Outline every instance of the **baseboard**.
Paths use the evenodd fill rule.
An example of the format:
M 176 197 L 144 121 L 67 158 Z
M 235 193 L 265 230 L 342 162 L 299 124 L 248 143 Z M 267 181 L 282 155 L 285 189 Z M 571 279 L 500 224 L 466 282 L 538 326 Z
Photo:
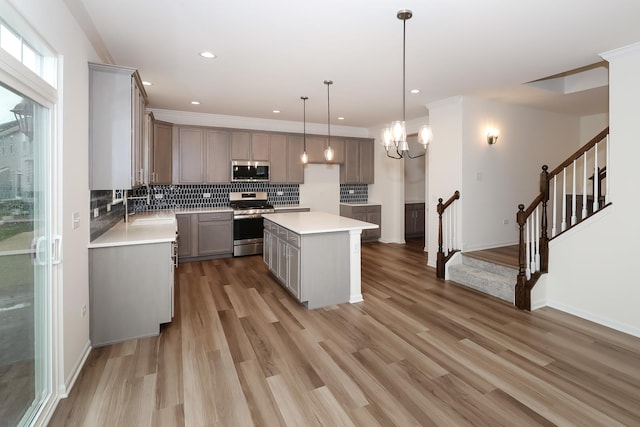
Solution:
M 66 398 L 71 390 L 81 371 L 92 349 L 90 340 L 88 340 L 86 344 L 81 357 L 72 371 L 65 381 L 65 384 L 60 385 L 58 394 L 60 398 Z
M 546 302 L 548 306 L 573 315 L 613 329 L 636 337 L 640 337 L 640 329 L 636 327 L 596 314 L 575 307 L 551 300 Z

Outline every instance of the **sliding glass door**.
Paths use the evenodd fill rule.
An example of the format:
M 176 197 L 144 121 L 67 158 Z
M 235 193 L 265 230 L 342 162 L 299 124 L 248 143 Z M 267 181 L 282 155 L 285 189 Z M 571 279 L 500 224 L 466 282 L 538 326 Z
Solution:
M 0 84 L 0 426 L 29 425 L 51 391 L 51 282 L 52 260 L 57 242 L 51 237 L 50 132 L 50 111 L 28 97 Z

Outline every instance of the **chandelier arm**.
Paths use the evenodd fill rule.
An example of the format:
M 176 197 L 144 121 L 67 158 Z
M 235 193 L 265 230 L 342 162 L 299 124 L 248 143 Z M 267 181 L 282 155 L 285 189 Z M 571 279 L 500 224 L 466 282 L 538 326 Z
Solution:
M 386 151 L 386 153 L 389 158 L 396 159 L 402 159 L 402 156 L 401 155 L 397 156 L 394 156 L 390 155 L 388 151 Z
M 407 153 L 406 151 L 407 155 L 410 159 L 412 159 L 419 158 L 425 156 L 426 152 L 415 156 L 412 156 L 408 150 Z

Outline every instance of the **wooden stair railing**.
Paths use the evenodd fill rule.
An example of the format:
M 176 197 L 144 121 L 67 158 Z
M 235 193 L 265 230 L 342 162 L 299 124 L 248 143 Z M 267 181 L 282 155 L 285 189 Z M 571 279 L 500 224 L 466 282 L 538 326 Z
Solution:
M 515 291 L 515 306 L 526 311 L 531 309 L 531 291 L 542 273 L 548 272 L 548 247 L 549 241 L 610 204 L 608 186 L 608 182 L 605 182 L 605 190 L 602 189 L 602 182 L 605 178 L 609 159 L 609 128 L 607 127 L 553 170 L 549 173 L 547 165 L 542 166 L 540 177 L 540 192 L 526 208 L 523 204 L 519 204 L 516 218 L 519 228 L 519 268 Z M 593 182 L 591 186 L 592 195 L 588 196 L 588 170 L 593 166 Z M 548 216 L 550 204 L 552 223 L 551 236 L 548 235 Z M 604 161 L 599 154 L 599 144 L 604 141 L 605 145 Z M 578 196 L 578 175 L 582 176 L 580 188 L 582 194 Z M 561 191 L 557 192 L 559 176 L 562 178 Z M 581 201 L 582 209 L 578 211 L 577 201 Z M 573 182 L 567 183 L 567 174 Z M 560 230 L 558 233 L 558 223 L 560 223 Z M 571 192 L 567 191 L 568 186 Z
M 438 199 L 437 211 L 439 219 L 438 226 L 438 247 L 436 269 L 436 278 L 445 279 L 445 268 L 446 262 L 460 249 L 454 249 L 453 247 L 457 242 L 455 236 L 455 215 L 446 216 L 445 212 L 451 212 L 446 209 L 456 201 L 460 199 L 460 191 L 455 191 L 453 195 L 444 203 L 442 198 Z M 445 222 L 446 222 L 443 233 L 443 215 L 445 215 Z

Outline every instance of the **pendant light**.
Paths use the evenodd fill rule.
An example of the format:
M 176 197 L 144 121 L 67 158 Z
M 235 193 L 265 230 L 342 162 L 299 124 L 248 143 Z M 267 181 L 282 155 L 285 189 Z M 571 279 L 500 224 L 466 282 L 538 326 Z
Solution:
M 329 162 L 333 161 L 334 155 L 334 151 L 331 145 L 330 121 L 330 103 L 329 90 L 330 86 L 334 82 L 330 80 L 325 80 L 323 83 L 327 85 L 327 100 L 328 122 L 327 120 L 328 128 L 328 145 L 324 152 L 325 161 Z
M 407 139 L 405 114 L 406 112 L 406 100 L 405 102 L 406 88 L 405 78 L 406 72 L 406 21 L 412 17 L 412 10 L 404 9 L 397 12 L 397 18 L 403 21 L 403 48 L 402 91 L 402 120 L 392 122 L 390 127 L 384 128 L 381 136 L 384 148 L 388 157 L 396 159 L 401 159 L 405 157 L 414 158 L 423 157 L 425 153 L 414 156 L 410 155 Z M 418 136 L 419 141 L 425 149 L 432 138 L 431 128 L 425 125 L 421 127 Z M 396 150 L 396 155 L 389 154 L 389 150 L 392 146 L 392 143 Z
M 303 144 L 304 148 L 303 153 L 301 157 L 301 160 L 303 164 L 307 164 L 308 162 L 308 156 L 306 152 L 306 101 L 309 97 L 303 96 L 299 98 L 304 101 L 303 102 Z

